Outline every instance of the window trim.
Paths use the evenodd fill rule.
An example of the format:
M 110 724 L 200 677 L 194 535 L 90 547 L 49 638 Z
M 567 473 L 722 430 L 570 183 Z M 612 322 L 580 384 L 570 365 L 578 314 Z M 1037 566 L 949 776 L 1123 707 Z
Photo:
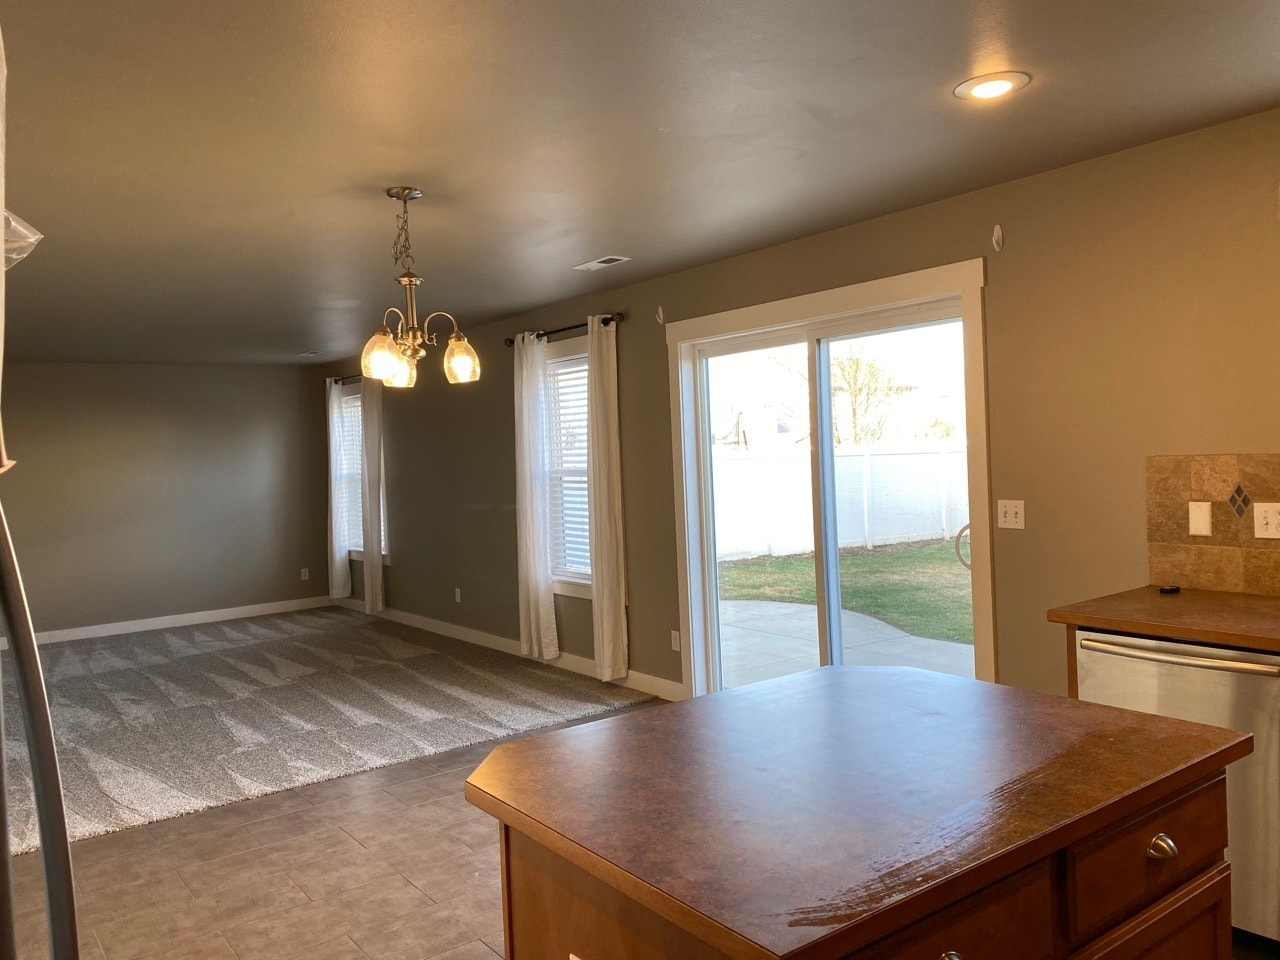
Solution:
M 588 356 L 586 334 L 575 336 L 547 343 L 545 347 L 547 365 L 558 361 Z M 593 598 L 591 575 L 575 576 L 563 573 L 553 577 L 552 582 L 553 594 L 590 600 Z

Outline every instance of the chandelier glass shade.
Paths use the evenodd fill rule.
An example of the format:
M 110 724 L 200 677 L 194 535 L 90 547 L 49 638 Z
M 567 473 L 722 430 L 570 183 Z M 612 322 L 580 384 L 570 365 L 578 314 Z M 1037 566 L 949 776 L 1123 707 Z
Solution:
M 25 258 L 43 237 L 41 233 L 20 218 L 4 209 L 4 269 L 7 270 Z
M 397 232 L 393 247 L 394 262 L 404 271 L 396 280 L 405 290 L 405 311 L 392 307 L 385 311 L 381 326 L 367 342 L 361 356 L 361 368 L 363 376 L 383 381 L 384 386 L 410 389 L 416 382 L 418 361 L 427 355 L 425 347 L 437 345 L 436 335 L 427 333 L 428 323 L 436 316 L 448 317 L 453 327 L 444 355 L 443 365 L 448 383 L 476 382 L 481 374 L 478 355 L 458 328 L 456 318 L 442 311 L 433 312 L 420 322 L 417 317 L 416 290 L 424 280 L 413 272 L 414 260 L 411 251 L 408 229 L 408 202 L 423 195 L 416 187 L 388 187 L 387 195 L 402 202 L 402 212 L 397 218 Z M 393 329 L 388 320 L 393 314 L 398 320 Z

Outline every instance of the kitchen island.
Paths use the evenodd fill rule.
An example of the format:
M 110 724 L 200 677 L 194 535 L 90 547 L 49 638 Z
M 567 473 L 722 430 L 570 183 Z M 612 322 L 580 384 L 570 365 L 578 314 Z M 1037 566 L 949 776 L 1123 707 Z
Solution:
M 498 746 L 467 780 L 466 798 L 500 821 L 508 960 L 737 960 L 873 958 L 880 960 L 1042 960 L 1067 956 L 1088 960 L 1226 960 L 1231 955 L 1223 768 L 1251 750 L 1249 735 L 907 668 L 827 667 L 680 703 L 669 704 Z

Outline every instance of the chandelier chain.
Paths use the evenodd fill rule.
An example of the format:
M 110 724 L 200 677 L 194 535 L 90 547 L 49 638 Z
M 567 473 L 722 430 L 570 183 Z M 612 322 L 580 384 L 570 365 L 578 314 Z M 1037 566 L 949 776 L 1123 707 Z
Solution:
M 411 253 L 411 247 L 408 229 L 408 203 L 406 199 L 402 204 L 403 205 L 401 214 L 397 215 L 397 230 L 393 245 L 393 253 L 394 261 L 403 271 L 412 271 L 416 260 Z

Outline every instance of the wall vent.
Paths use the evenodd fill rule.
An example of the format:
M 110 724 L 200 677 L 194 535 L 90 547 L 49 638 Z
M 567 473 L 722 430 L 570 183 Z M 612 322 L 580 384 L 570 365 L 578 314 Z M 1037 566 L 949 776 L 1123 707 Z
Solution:
M 614 255 L 606 255 L 591 261 L 577 265 L 572 269 L 587 271 L 593 271 L 603 269 L 621 263 L 630 261 L 633 258 Z

